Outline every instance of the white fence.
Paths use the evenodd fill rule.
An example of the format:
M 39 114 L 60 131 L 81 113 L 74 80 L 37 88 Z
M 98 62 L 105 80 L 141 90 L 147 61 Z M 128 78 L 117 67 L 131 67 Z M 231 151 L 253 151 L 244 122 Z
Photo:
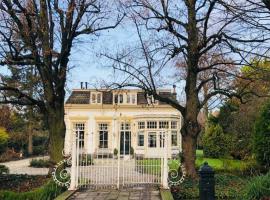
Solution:
M 73 190 L 77 188 L 117 188 L 117 189 L 125 187 L 139 186 L 147 184 L 154 185 L 158 185 L 168 189 L 168 163 L 167 138 L 167 134 L 164 134 L 164 151 L 161 155 L 157 155 L 152 158 L 146 158 L 142 155 L 137 155 L 132 152 L 130 145 L 128 148 L 128 152 L 125 153 L 125 146 L 121 156 L 120 150 L 116 156 L 101 149 L 92 154 L 86 154 L 83 150 L 82 146 L 83 142 L 82 139 L 77 137 L 73 139 L 72 154 L 71 179 L 70 189 Z

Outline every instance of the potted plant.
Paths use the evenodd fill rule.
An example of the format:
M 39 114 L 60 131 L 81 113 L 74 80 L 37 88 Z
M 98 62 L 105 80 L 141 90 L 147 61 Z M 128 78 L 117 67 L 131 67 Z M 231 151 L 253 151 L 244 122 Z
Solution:
M 114 156 L 114 158 L 117 158 L 118 153 L 118 149 L 115 148 L 113 152 Z

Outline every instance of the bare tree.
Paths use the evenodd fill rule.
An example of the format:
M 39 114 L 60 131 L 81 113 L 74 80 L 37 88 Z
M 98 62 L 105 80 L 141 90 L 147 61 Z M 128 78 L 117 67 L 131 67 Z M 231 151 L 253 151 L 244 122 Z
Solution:
M 54 0 L 2 0 L 0 3 L 0 18 L 1 22 L 0 33 L 0 65 L 21 69 L 22 68 L 33 67 L 38 73 L 39 80 L 41 85 L 40 95 L 31 95 L 31 92 L 19 87 L 2 82 L 0 86 L 1 98 L 1 103 L 6 103 L 24 105 L 38 106 L 41 111 L 46 117 L 49 129 L 50 147 L 49 146 L 50 159 L 54 162 L 61 160 L 65 134 L 64 109 L 65 87 L 70 53 L 75 41 L 85 35 L 99 36 L 100 31 L 115 28 L 124 16 L 116 14 L 115 1 L 83 0 L 66 0 L 62 1 Z
M 173 107 L 180 111 L 183 117 L 183 125 L 181 131 L 182 136 L 183 158 L 184 165 L 187 171 L 187 175 L 194 178 L 196 177 L 195 161 L 196 155 L 196 141 L 201 128 L 197 120 L 198 113 L 208 101 L 217 95 L 232 97 L 236 97 L 240 99 L 247 93 L 244 88 L 240 90 L 233 87 L 231 83 L 235 77 L 240 77 L 237 70 L 230 70 L 223 66 L 234 66 L 236 69 L 243 64 L 249 64 L 248 60 L 253 56 L 257 56 L 267 52 L 268 48 L 262 43 L 268 40 L 267 35 L 264 34 L 262 27 L 256 27 L 249 21 L 242 20 L 242 16 L 247 12 L 240 12 L 236 14 L 232 8 L 233 1 L 211 0 L 185 0 L 181 1 L 165 0 L 136 0 L 132 1 L 123 1 L 123 6 L 126 12 L 134 23 L 137 30 L 139 43 L 138 47 L 125 49 L 116 55 L 106 54 L 106 57 L 114 61 L 112 66 L 122 74 L 122 79 L 112 85 L 115 87 L 123 87 L 128 86 L 141 88 L 149 95 L 153 95 L 155 99 L 169 104 Z M 175 66 L 175 62 L 179 59 L 183 61 L 186 75 L 184 81 L 185 104 L 181 104 L 173 99 L 160 96 L 157 91 L 162 84 L 170 67 Z M 207 55 L 214 55 L 221 59 L 217 59 L 212 62 L 205 62 L 203 66 L 199 63 L 206 59 Z M 212 86 L 206 95 L 200 95 L 204 87 L 209 84 Z M 201 74 L 208 74 L 205 77 Z M 240 6 L 245 6 L 245 2 Z

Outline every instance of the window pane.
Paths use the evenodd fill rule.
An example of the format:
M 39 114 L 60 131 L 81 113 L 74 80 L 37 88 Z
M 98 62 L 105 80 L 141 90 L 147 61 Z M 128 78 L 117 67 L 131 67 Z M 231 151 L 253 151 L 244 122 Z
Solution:
M 98 123 L 99 133 L 99 148 L 108 148 L 108 124 L 106 123 L 100 123 L 99 125 Z
M 101 94 L 99 92 L 97 95 L 97 103 L 101 103 Z
M 156 147 L 156 133 L 149 133 L 148 138 L 148 146 L 153 148 Z
M 144 146 L 144 133 L 143 132 L 139 132 L 138 135 L 138 139 L 137 137 L 138 142 L 138 146 Z
M 127 94 L 127 102 L 129 105 L 130 101 L 130 94 Z
M 123 95 L 121 94 L 119 94 L 119 103 L 123 103 Z
M 148 121 L 147 124 L 147 128 L 152 129 L 156 129 L 157 127 L 157 122 L 155 121 Z
M 178 141 L 177 140 L 177 131 L 172 131 L 171 138 L 171 145 L 173 146 L 177 146 Z
M 132 94 L 132 104 L 136 104 L 136 95 L 134 94 Z
M 75 132 L 76 135 L 79 139 L 79 147 L 82 148 L 84 147 L 84 138 L 85 130 L 84 132 L 85 124 L 83 123 L 76 123 L 74 124 Z
M 94 92 L 92 95 L 92 103 L 96 103 L 96 94 Z
M 171 129 L 177 129 L 177 121 L 172 121 L 171 124 Z
M 118 96 L 119 95 L 115 94 L 114 99 L 114 103 L 117 104 L 118 102 Z
M 165 133 L 164 132 L 160 132 L 159 136 L 159 140 L 160 144 L 159 143 L 160 147 L 164 147 L 165 143 Z
M 162 129 L 168 129 L 169 127 L 169 122 L 167 121 L 160 121 L 159 124 L 159 128 Z
M 145 122 L 138 122 L 138 129 L 144 129 L 145 127 Z

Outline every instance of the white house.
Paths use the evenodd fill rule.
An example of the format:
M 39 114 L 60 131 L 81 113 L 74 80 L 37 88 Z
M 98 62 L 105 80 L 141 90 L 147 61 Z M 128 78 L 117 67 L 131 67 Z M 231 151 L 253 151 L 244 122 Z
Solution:
M 154 100 L 151 96 L 146 96 L 142 90 L 132 89 L 125 89 L 109 91 L 104 89 L 74 89 L 65 104 L 66 139 L 65 140 L 65 152 L 71 152 L 73 134 L 77 133 L 82 140 L 79 144 L 85 153 L 90 154 L 99 154 L 113 156 L 114 152 L 118 151 L 122 157 L 133 154 L 139 155 L 146 158 L 152 158 L 159 157 L 162 153 L 165 144 L 169 152 L 168 155 L 171 156 L 177 155 L 181 149 L 181 137 L 180 133 L 181 121 L 181 114 L 176 109 L 165 103 Z M 165 97 L 169 97 L 176 100 L 176 92 L 166 89 L 161 89 L 158 93 Z M 164 142 L 165 134 L 168 142 Z

